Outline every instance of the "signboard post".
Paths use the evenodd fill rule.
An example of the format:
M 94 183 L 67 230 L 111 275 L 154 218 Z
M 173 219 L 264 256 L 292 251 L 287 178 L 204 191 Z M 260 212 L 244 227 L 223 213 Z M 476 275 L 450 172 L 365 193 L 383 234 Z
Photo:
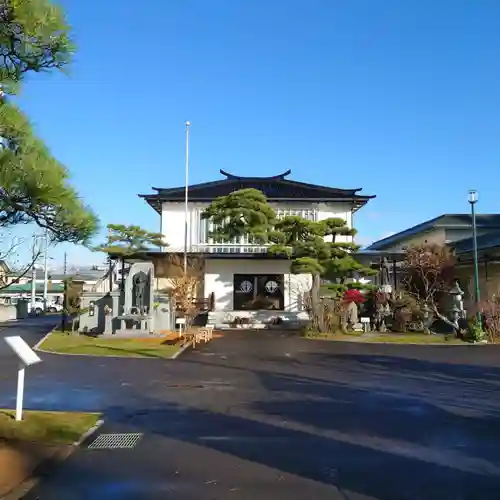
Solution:
M 14 353 L 16 354 L 19 360 L 19 364 L 17 386 L 16 410 L 16 414 L 15 418 L 17 422 L 22 420 L 24 391 L 25 373 L 25 368 L 41 361 L 40 357 L 35 352 L 20 336 L 11 336 L 9 337 L 5 337 L 5 340 Z

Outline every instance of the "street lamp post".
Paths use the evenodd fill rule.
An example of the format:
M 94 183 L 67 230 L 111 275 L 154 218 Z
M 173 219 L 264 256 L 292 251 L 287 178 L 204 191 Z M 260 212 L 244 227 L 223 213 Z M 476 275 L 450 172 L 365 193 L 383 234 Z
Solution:
M 477 244 L 476 215 L 475 209 L 475 205 L 478 200 L 478 194 L 476 190 L 470 190 L 468 196 L 468 200 L 471 206 L 472 231 L 473 249 L 474 282 L 475 294 L 475 299 L 477 324 L 480 329 L 482 327 L 481 314 L 479 307 L 480 298 L 479 277 L 478 255 Z

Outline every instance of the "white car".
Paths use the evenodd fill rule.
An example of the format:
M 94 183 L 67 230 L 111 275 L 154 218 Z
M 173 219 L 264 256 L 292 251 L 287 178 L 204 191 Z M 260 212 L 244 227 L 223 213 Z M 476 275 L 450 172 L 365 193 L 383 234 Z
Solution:
M 44 301 L 42 299 L 36 298 L 34 305 L 34 310 L 32 307 L 32 303 L 29 299 L 28 306 L 28 313 L 31 314 L 39 315 L 43 313 L 45 309 L 44 305 Z M 63 309 L 62 305 L 58 304 L 54 302 L 47 302 L 47 312 L 61 312 Z

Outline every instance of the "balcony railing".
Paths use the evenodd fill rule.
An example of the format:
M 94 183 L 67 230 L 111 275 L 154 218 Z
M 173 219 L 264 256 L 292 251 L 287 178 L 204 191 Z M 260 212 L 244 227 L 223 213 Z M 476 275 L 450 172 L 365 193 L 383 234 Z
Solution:
M 205 244 L 200 244 L 188 246 L 188 253 L 219 253 L 238 254 L 245 253 L 249 254 L 266 253 L 268 247 L 265 245 L 237 244 L 227 243 L 215 243 L 209 244 L 203 243 Z M 170 247 L 163 248 L 163 251 L 173 253 L 180 253 L 184 252 L 184 247 Z

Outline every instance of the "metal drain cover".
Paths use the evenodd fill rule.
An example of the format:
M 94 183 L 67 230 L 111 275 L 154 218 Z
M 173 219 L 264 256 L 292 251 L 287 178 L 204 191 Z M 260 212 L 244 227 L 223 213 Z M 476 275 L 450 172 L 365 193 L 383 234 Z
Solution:
M 119 434 L 115 433 L 113 434 L 102 434 L 97 437 L 88 447 L 90 449 L 131 449 L 136 446 L 143 435 L 142 433 L 125 433 Z

